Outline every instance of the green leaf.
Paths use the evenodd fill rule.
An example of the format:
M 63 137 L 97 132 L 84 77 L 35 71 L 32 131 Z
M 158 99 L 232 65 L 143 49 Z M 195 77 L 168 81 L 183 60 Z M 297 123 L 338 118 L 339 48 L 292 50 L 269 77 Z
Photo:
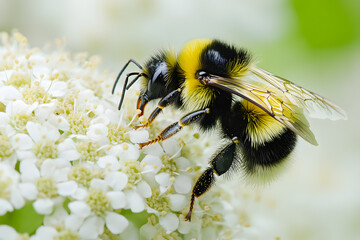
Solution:
M 291 2 L 293 5 L 297 16 L 301 34 L 303 35 L 309 45 L 315 48 L 329 48 L 343 46 L 352 43 L 356 38 L 356 24 L 355 20 L 356 18 L 350 10 L 350 6 L 346 1 L 340 0 L 292 0 Z
M 2 216 L 0 216 L 0 225 L 7 225 L 13 227 L 17 232 L 22 233 L 28 233 L 29 235 L 34 234 L 38 227 L 42 225 L 44 216 L 37 213 L 34 209 L 32 205 L 32 203 L 28 203 L 24 207 L 20 209 L 16 209 L 12 212 L 8 212 L 8 213 Z

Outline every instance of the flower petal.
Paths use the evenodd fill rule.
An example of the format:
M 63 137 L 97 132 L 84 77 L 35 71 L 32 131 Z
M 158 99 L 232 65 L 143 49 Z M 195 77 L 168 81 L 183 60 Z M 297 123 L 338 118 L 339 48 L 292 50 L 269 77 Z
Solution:
M 9 226 L 5 225 L 0 225 L 0 240 L 16 240 L 18 236 L 18 232 L 17 234 L 16 230 Z
M 54 81 L 51 85 L 50 89 L 48 89 L 48 93 L 52 95 L 54 97 L 61 97 L 65 95 L 66 93 L 67 87 L 67 83 L 62 81 Z
M 91 208 L 85 203 L 81 201 L 73 201 L 69 203 L 68 206 L 71 212 L 71 213 L 84 217 L 84 218 L 90 215 L 91 211 Z
M 40 168 L 40 172 L 41 176 L 45 177 L 49 177 L 51 178 L 54 174 L 55 171 L 57 167 L 55 161 L 52 159 L 46 159 L 42 164 Z
M 52 227 L 48 226 L 40 226 L 36 231 L 36 235 L 35 233 L 36 238 L 34 239 L 38 240 L 53 239 L 53 238 L 57 233 L 56 229 Z
M 183 157 L 179 157 L 175 159 L 176 165 L 179 169 L 185 170 L 189 165 L 190 167 L 190 161 L 187 159 Z
M 120 151 L 118 155 L 120 160 L 123 161 L 135 161 L 139 158 L 140 154 L 138 147 L 132 144 L 126 143 L 122 143 L 124 144 L 117 145 L 120 147 Z
M 39 120 L 44 121 L 48 119 L 50 115 L 51 114 L 55 111 L 56 107 L 56 105 L 53 101 L 52 103 L 44 104 L 40 104 L 35 110 L 35 116 L 39 118 Z
M 110 170 L 115 171 L 119 169 L 120 167 L 120 165 L 116 157 L 112 155 L 105 155 L 107 156 L 100 157 L 97 162 L 98 166 L 102 168 L 112 169 Z
M 82 216 L 74 214 L 72 214 L 67 217 L 66 216 L 64 223 L 65 221 L 65 226 L 66 228 L 77 232 L 81 225 L 82 225 L 85 218 Z
M 140 195 L 139 193 L 132 191 L 128 191 L 124 194 L 126 194 L 127 202 L 128 202 L 128 206 L 131 210 L 131 211 L 135 213 L 142 212 L 145 208 L 144 200 Z
M 111 206 L 114 209 L 120 209 L 125 207 L 127 203 L 126 201 L 126 197 L 124 193 L 120 191 L 109 191 L 111 192 L 107 192 L 107 197 L 109 198 Z
M 15 190 L 11 192 L 10 201 L 12 205 L 13 205 L 15 209 L 19 209 L 23 207 L 25 204 L 25 200 L 19 190 L 20 189 L 15 189 Z
M 174 189 L 175 187 L 176 192 L 184 194 L 189 193 L 192 187 L 192 181 L 190 177 L 186 175 L 182 174 L 178 176 L 176 176 L 174 184 Z
M 150 223 L 145 223 L 147 224 L 142 225 L 139 231 L 140 237 L 140 239 L 146 240 L 150 240 L 154 239 L 154 238 L 158 232 L 158 230 L 154 225 Z
M 19 185 L 19 189 L 22 194 L 26 199 L 31 200 L 35 200 L 37 196 L 38 192 L 36 186 L 32 183 L 20 183 Z
M 69 161 L 71 161 L 79 159 L 81 155 L 79 155 L 81 154 L 77 151 L 76 146 L 73 140 L 69 138 L 58 144 L 59 158 L 63 158 Z
M 13 211 L 13 206 L 7 201 L 3 199 L 0 199 L 0 216 L 3 216 L 5 213 Z
M 15 149 L 16 150 L 28 150 L 32 149 L 34 144 L 31 138 L 26 134 L 20 133 L 18 134 L 17 134 L 12 137 L 11 137 L 10 141 L 12 145 Z
M 177 216 L 171 212 L 164 216 L 160 216 L 159 219 L 159 224 L 165 229 L 167 234 L 168 234 L 174 231 L 178 228 L 179 224 L 179 220 Z
M 67 120 L 63 116 L 59 116 L 54 114 L 50 114 L 49 119 L 48 117 L 48 122 L 50 123 L 57 128 L 63 131 L 68 131 L 70 127 L 70 125 Z
M 19 99 L 22 99 L 22 95 L 15 87 L 11 86 L 2 86 L 0 89 L 0 101 L 9 102 Z
M 85 188 L 79 187 L 78 187 L 74 194 L 73 193 L 72 197 L 77 200 L 81 200 L 85 199 L 85 198 L 88 194 L 87 190 Z
M 168 173 L 160 173 L 155 176 L 155 178 L 156 182 L 162 186 L 165 187 L 169 187 L 171 185 L 170 174 Z
M 128 132 L 128 133 L 130 137 L 130 141 L 134 143 L 138 143 L 145 142 L 149 140 L 149 134 L 147 130 L 136 130 L 138 131 L 133 130 L 131 131 Z
M 150 185 L 145 181 L 143 180 L 137 184 L 137 190 L 144 198 L 148 198 L 151 197 L 152 193 L 152 191 Z
M 127 219 L 123 216 L 119 214 L 112 212 L 108 212 L 105 218 L 105 222 L 108 229 L 114 234 L 118 234 L 123 232 L 127 227 L 129 223 Z
M 54 203 L 51 199 L 46 198 L 44 199 L 37 199 L 33 204 L 33 206 L 36 212 L 38 212 L 40 214 L 49 214 L 51 213 L 53 209 Z
M 30 136 L 35 142 L 39 142 L 45 140 L 57 141 L 60 136 L 60 134 L 57 128 L 50 124 L 51 123 L 46 122 L 42 124 L 29 121 L 26 125 L 26 128 Z
M 27 131 L 32 139 L 36 142 L 42 141 L 43 137 L 41 133 L 41 124 L 29 121 L 28 123 L 27 121 L 26 127 Z
M 141 160 L 141 164 L 143 167 L 143 172 L 152 172 L 156 173 L 160 170 L 162 165 L 162 161 L 161 161 L 160 157 L 152 155 L 146 155 L 142 161 Z
M 105 125 L 101 123 L 97 123 L 97 124 L 90 125 L 89 129 L 88 127 L 87 135 L 91 140 L 95 141 L 101 145 L 104 145 L 109 143 L 109 139 L 107 137 L 108 133 L 108 129 Z
M 89 239 L 93 239 L 98 237 L 98 235 L 103 233 L 104 229 L 104 220 L 98 217 L 94 216 L 87 218 L 81 226 L 79 230 L 79 234 L 82 238 Z
M 58 189 L 58 193 L 63 196 L 69 196 L 73 194 L 74 194 L 77 189 L 77 183 L 74 181 L 68 181 L 60 183 L 57 186 Z
M 170 204 L 170 208 L 171 210 L 177 212 L 175 211 L 180 211 L 184 208 L 187 203 L 186 201 L 186 197 L 184 195 L 178 194 L 171 194 L 170 196 L 169 194 Z
M 95 178 L 90 181 L 90 188 L 93 188 L 105 191 L 107 191 L 108 185 L 106 181 L 101 179 Z
M 32 182 L 36 181 L 40 176 L 40 173 L 34 162 L 29 160 L 25 160 L 20 162 L 20 167 L 21 177 L 22 181 L 27 182 L 27 181 Z
M 162 146 L 165 152 L 171 156 L 172 156 L 179 153 L 180 148 L 181 148 L 179 143 L 176 139 L 172 138 L 166 141 L 162 142 Z
M 125 173 L 119 172 L 110 172 L 105 176 L 105 180 L 109 186 L 115 190 L 119 191 L 123 189 L 125 189 L 124 188 L 128 182 L 128 177 Z
M 184 220 L 186 219 L 181 219 L 179 225 L 179 226 L 177 230 L 182 234 L 186 234 L 190 232 L 192 228 L 192 226 L 191 222 Z

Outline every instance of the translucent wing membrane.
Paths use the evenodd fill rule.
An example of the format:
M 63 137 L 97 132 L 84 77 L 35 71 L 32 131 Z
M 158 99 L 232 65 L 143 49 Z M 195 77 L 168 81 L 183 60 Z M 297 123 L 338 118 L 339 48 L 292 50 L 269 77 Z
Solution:
M 283 78 L 274 75 L 262 69 L 257 67 L 253 67 L 250 71 L 260 79 L 265 81 L 274 87 L 282 92 L 285 96 L 288 99 L 294 104 L 302 108 L 308 113 L 310 117 L 317 118 L 327 118 L 332 120 L 347 119 L 345 111 L 327 99 L 317 94 L 303 88 Z
M 209 75 L 203 80 L 205 84 L 219 88 L 232 93 L 254 104 L 260 108 L 300 136 L 313 145 L 318 145 L 314 135 L 310 129 L 309 124 L 304 115 L 301 108 L 300 108 L 289 100 L 284 93 L 276 88 L 268 89 L 264 88 L 261 84 L 257 85 L 237 79 L 226 78 L 214 75 Z

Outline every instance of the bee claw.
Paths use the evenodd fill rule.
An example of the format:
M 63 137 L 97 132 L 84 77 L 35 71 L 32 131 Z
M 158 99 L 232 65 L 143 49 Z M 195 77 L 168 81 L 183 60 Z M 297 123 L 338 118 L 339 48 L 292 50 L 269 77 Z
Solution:
M 140 150 L 144 147 L 160 141 L 162 141 L 162 140 L 161 136 L 157 136 L 157 137 L 147 142 L 142 143 L 138 143 L 138 144 L 140 148 Z
M 148 122 L 145 124 L 139 125 L 134 127 L 134 130 L 136 130 L 140 128 L 145 128 L 149 125 Z
M 139 126 L 135 126 L 134 129 L 135 130 L 136 130 L 143 127 L 143 125 L 137 125 Z
M 191 222 L 191 216 L 192 212 L 190 210 L 186 216 L 185 215 L 185 220 Z

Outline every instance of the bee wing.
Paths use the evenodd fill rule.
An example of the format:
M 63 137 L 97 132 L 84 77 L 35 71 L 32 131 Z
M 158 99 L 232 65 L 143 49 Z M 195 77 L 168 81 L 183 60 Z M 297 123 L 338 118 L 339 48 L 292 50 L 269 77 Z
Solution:
M 219 88 L 236 95 L 254 104 L 263 110 L 268 114 L 293 131 L 311 144 L 318 145 L 314 135 L 310 129 L 309 124 L 303 113 L 302 109 L 288 100 L 283 93 L 275 88 L 266 89 L 260 85 L 255 85 L 249 82 L 246 82 L 238 79 L 226 78 L 214 75 L 209 75 L 202 81 L 207 85 Z
M 332 120 L 347 119 L 347 116 L 344 110 L 329 100 L 315 93 L 305 89 L 283 78 L 274 75 L 260 68 L 256 67 L 252 67 L 250 71 L 260 79 L 265 81 L 283 93 L 290 101 L 303 109 L 307 112 L 310 117 L 317 118 L 328 118 Z

